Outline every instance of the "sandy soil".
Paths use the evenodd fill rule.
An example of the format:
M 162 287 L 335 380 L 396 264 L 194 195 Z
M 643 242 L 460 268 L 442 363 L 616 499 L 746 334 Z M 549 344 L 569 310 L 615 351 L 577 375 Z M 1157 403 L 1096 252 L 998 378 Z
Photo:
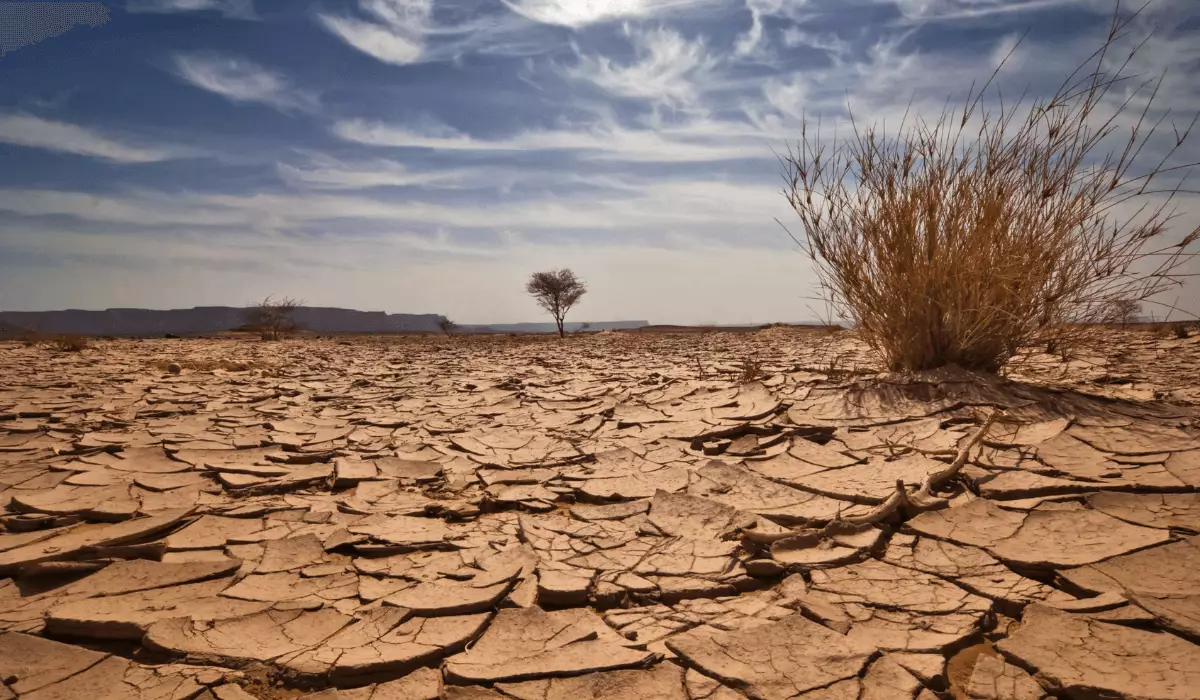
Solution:
M 616 700 L 873 699 L 1200 698 L 1200 338 L 1176 339 L 1144 330 L 1105 329 L 1066 357 L 1030 353 L 999 379 L 948 368 L 907 377 L 882 374 L 854 333 L 775 328 L 751 333 L 602 333 L 567 337 L 345 337 L 262 343 L 245 339 L 100 340 L 79 354 L 0 342 L 0 699 L 259 698 Z

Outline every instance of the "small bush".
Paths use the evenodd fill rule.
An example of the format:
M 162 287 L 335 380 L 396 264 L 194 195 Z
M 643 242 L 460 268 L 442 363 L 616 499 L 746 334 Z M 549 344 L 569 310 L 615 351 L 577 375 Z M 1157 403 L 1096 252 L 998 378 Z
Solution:
M 742 364 L 742 369 L 740 377 L 740 383 L 745 384 L 753 382 L 761 378 L 764 374 L 760 364 L 755 358 L 748 357 L 743 359 Z
M 70 334 L 63 334 L 55 336 L 50 340 L 51 344 L 56 350 L 67 352 L 80 352 L 89 346 L 88 339 L 80 335 Z
M 1063 340 L 1117 304 L 1127 308 L 1181 283 L 1176 273 L 1192 258 L 1200 227 L 1167 240 L 1167 226 L 1178 214 L 1170 207 L 1181 183 L 1191 166 L 1166 166 L 1187 138 L 1191 127 L 1165 128 L 1147 152 L 1165 144 L 1166 156 L 1139 174 L 1131 169 L 1160 122 L 1147 117 L 1156 87 L 1152 80 L 1134 85 L 1119 57 L 1116 72 L 1105 71 L 1135 16 L 1114 15 L 1106 42 L 1049 99 L 1026 104 L 1003 101 L 997 112 L 979 107 L 990 80 L 957 110 L 947 110 L 934 122 L 910 119 L 895 136 L 855 125 L 853 138 L 830 151 L 805 125 L 798 146 L 783 157 L 789 202 L 801 220 L 804 234 L 794 239 L 813 261 L 827 301 L 838 316 L 849 319 L 891 370 L 922 370 L 951 363 L 995 372 L 1023 347 L 1065 347 Z M 1140 115 L 1122 113 L 1136 100 Z
M 245 328 L 257 332 L 262 340 L 269 341 L 279 340 L 290 335 L 300 328 L 293 318 L 295 311 L 302 306 L 304 302 L 286 297 L 276 300 L 269 296 L 259 303 L 246 308 L 244 315 L 246 323 Z
M 1191 332 L 1190 324 L 1186 322 L 1176 322 L 1171 325 L 1171 330 L 1176 339 L 1186 339 L 1190 337 L 1190 330 Z

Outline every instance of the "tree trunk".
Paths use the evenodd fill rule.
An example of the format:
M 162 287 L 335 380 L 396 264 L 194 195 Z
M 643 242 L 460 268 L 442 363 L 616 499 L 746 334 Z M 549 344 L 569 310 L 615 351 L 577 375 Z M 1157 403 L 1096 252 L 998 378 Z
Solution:
M 556 322 L 560 338 L 565 338 L 564 327 L 564 323 L 562 318 L 556 318 Z

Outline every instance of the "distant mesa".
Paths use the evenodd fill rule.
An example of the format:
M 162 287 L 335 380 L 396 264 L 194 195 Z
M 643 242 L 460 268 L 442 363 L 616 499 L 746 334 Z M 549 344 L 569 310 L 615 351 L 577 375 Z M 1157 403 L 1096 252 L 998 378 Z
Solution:
M 30 331 L 43 334 L 75 334 L 97 336 L 134 336 L 189 335 L 230 331 L 245 325 L 245 309 L 240 307 L 212 306 L 188 309 L 156 310 L 139 309 L 73 310 L 30 312 L 0 312 L 0 338 L 15 337 Z M 370 312 L 328 307 L 300 307 L 293 317 L 302 328 L 315 333 L 382 333 L 441 332 L 439 323 L 445 317 L 437 314 L 390 314 L 380 311 Z M 458 327 L 459 333 L 543 333 L 556 331 L 553 322 L 492 325 L 466 325 Z M 568 330 L 576 330 L 585 325 L 591 330 L 640 328 L 648 325 L 646 321 L 620 321 L 569 324 Z
M 19 338 L 25 335 L 27 331 L 14 325 L 0 321 L 0 340 L 13 339 Z
M 527 323 L 505 324 L 475 325 L 463 325 L 458 327 L 460 332 L 471 333 L 557 333 L 556 325 L 552 323 Z M 644 320 L 629 321 L 564 323 L 564 330 L 568 332 L 636 329 L 646 327 L 650 324 Z

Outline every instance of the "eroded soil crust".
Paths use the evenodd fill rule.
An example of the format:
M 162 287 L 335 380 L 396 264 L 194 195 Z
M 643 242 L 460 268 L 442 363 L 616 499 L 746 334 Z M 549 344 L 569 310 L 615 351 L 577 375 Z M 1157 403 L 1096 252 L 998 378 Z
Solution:
M 1095 699 L 1195 700 L 1200 697 L 1200 492 L 1200 342 L 1113 330 L 1106 343 L 1070 361 L 1031 354 L 1004 380 L 947 368 L 910 377 L 877 374 L 865 348 L 850 334 L 773 328 L 755 333 L 663 334 L 607 333 L 569 337 L 342 338 L 260 343 L 241 339 L 106 341 L 77 354 L 0 343 L 0 700 L 270 700 L 301 697 L 325 700 L 776 700 Z

